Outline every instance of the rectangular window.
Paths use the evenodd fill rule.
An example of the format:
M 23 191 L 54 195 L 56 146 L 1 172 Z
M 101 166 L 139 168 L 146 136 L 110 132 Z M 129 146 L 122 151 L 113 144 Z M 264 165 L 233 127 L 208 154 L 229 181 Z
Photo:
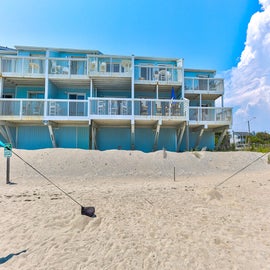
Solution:
M 113 72 L 115 73 L 124 72 L 124 68 L 122 66 L 121 67 L 119 63 L 111 63 L 107 62 L 106 65 L 106 72 Z
M 140 75 L 141 79 L 146 80 L 153 80 L 153 68 L 151 67 L 141 67 L 140 71 Z

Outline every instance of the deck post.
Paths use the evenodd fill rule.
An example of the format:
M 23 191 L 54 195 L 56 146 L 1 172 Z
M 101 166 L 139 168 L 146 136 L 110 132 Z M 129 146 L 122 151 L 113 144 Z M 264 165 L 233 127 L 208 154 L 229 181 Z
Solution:
M 57 147 L 54 134 L 52 126 L 49 122 L 48 125 L 48 127 L 50 135 L 50 136 L 52 143 L 53 147 L 56 148 Z
M 219 138 L 216 148 L 219 149 L 220 146 L 227 132 L 227 129 L 225 128 L 222 133 L 220 137 Z
M 92 119 L 91 122 L 91 137 L 90 141 L 91 145 L 91 149 L 93 150 L 97 149 L 96 136 L 97 129 L 97 125 Z
M 132 120 L 131 121 L 131 150 L 135 150 L 135 123 L 134 119 Z
M 195 145 L 195 149 L 199 147 L 200 142 L 204 132 L 205 128 L 204 126 L 201 126 L 197 129 L 199 130 L 199 134 L 197 138 L 196 144 Z
M 4 85 L 3 79 L 0 74 L 0 99 L 3 95 L 3 83 Z M 1 62 L 1 58 L 0 60 Z M 1 63 L 0 62 L 0 64 L 1 64 Z
M 180 126 L 177 132 L 177 147 L 176 152 L 179 152 L 180 150 L 180 146 L 183 139 L 183 136 L 186 128 L 186 124 L 184 122 L 184 124 Z
M 5 128 L 1 126 L 1 125 L 5 125 L 4 124 L 0 122 L 0 129 L 0 133 L 7 142 L 8 140 L 8 136 L 5 129 L 3 129 Z
M 155 128 L 156 132 L 155 130 L 155 135 L 153 147 L 153 151 L 156 151 L 158 148 L 158 142 L 160 130 L 160 127 L 162 123 L 161 119 L 160 121 L 159 119 Z

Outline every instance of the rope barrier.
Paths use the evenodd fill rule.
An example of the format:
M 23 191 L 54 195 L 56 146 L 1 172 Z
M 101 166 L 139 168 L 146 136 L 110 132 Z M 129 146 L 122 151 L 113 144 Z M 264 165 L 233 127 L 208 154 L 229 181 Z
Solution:
M 268 153 L 269 152 L 265 153 L 256 159 L 254 160 L 244 167 L 240 169 L 230 176 L 226 178 L 226 179 L 219 183 L 220 184 L 215 185 L 214 189 L 215 189 L 220 186 L 226 182 L 234 176 L 241 172 L 247 168 L 251 165 L 256 162 L 260 159 L 267 155 Z
M 65 191 L 57 185 L 51 180 L 37 169 L 21 157 L 16 153 L 13 150 L 9 149 L 11 152 L 21 160 L 30 167 L 36 172 L 40 175 L 50 183 L 53 185 L 59 190 L 72 200 L 74 202 L 80 206 L 83 207 L 82 204 L 81 204 L 76 200 L 72 197 Z

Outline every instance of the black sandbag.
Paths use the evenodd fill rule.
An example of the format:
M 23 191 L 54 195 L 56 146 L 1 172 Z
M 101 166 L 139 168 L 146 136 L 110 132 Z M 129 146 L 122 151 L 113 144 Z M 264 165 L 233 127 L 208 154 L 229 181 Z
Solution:
M 81 214 L 84 215 L 91 217 L 96 217 L 95 212 L 95 207 L 83 207 L 82 205 L 81 210 Z

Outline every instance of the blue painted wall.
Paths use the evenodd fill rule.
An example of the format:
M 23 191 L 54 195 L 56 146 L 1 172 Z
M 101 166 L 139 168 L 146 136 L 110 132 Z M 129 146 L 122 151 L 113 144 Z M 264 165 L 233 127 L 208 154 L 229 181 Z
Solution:
M 52 148 L 52 143 L 50 137 L 49 131 L 47 126 L 22 126 L 18 128 L 17 148 L 33 150 L 31 149 Z M 54 128 L 55 139 L 56 141 L 57 147 L 62 148 L 74 148 L 89 149 L 89 126 L 85 127 L 68 127 Z
M 3 90 L 3 94 L 11 94 L 15 97 L 16 92 L 14 87 L 13 89 L 11 88 L 4 88 Z
M 176 61 L 157 60 L 153 59 L 135 59 L 134 62 L 135 65 L 143 64 L 156 65 L 169 65 L 176 66 Z
M 49 80 L 48 87 L 48 98 L 51 99 L 59 99 L 58 93 L 58 89 L 56 85 L 54 84 Z
M 121 90 L 123 91 L 117 90 L 98 90 L 97 95 L 97 97 L 110 97 L 115 98 L 119 97 L 124 98 L 131 98 L 131 90 Z
M 208 76 L 209 78 L 213 78 L 215 75 L 216 74 L 212 72 L 202 71 L 184 71 L 184 77 L 193 77 L 204 76 Z
M 57 57 L 62 58 L 71 57 L 71 56 L 76 58 L 76 57 L 80 58 L 82 57 L 86 57 L 86 54 L 71 52 L 64 52 L 50 51 L 49 53 L 49 57 L 54 57 L 59 58 Z
M 85 149 L 89 149 L 89 126 L 85 127 L 77 127 L 77 148 Z
M 32 149 L 51 148 L 52 146 L 49 133 L 47 126 L 21 126 L 17 128 L 17 133 L 18 137 L 16 139 L 16 128 L 12 128 L 11 129 L 12 136 L 17 143 L 16 147 L 22 149 Z M 97 134 L 97 144 L 99 150 L 117 149 L 130 150 L 131 143 L 130 128 L 99 127 Z M 64 148 L 72 148 L 89 149 L 89 129 L 88 125 L 83 127 L 66 127 L 54 128 L 54 131 L 57 147 Z M 145 152 L 152 152 L 154 143 L 155 131 L 151 128 L 136 128 L 135 133 L 135 149 Z M 176 151 L 177 143 L 175 128 L 161 128 L 160 131 L 158 143 L 158 150 L 162 150 L 164 148 L 169 151 Z M 209 131 L 205 131 L 199 144 L 198 149 L 202 149 L 203 147 L 207 147 L 207 150 L 214 150 L 215 146 L 215 137 L 213 132 Z M 189 150 L 195 149 L 195 145 L 199 134 L 199 132 L 189 132 Z M 187 151 L 186 146 L 186 133 L 185 133 L 181 144 L 180 151 Z M 4 138 L 0 135 L 0 139 L 5 142 Z
M 213 132 L 209 131 L 205 131 L 202 137 L 199 145 L 198 148 L 201 149 L 204 147 L 207 147 L 207 150 L 214 150 L 215 146 L 215 137 Z M 196 144 L 199 133 L 200 132 L 191 132 L 190 130 L 189 135 L 190 135 L 189 142 L 190 150 L 195 148 L 195 144 Z M 184 135 L 184 139 L 185 137 L 187 135 Z
M 176 129 L 174 128 L 161 128 L 160 131 L 158 145 L 158 150 L 162 150 L 164 148 L 169 151 L 176 151 L 177 144 L 176 133 Z
M 135 149 L 138 150 L 145 152 L 152 152 L 153 150 L 155 134 L 155 130 L 151 128 L 136 128 L 135 133 Z M 176 129 L 172 128 L 161 128 L 160 131 L 158 142 L 158 150 L 162 150 L 164 148 L 168 150 L 169 151 L 175 151 L 176 149 Z
M 55 128 L 54 131 L 57 147 L 62 148 L 74 148 L 89 149 L 89 128 L 88 126 L 86 127 L 65 127 Z
M 16 98 L 28 98 L 28 92 L 44 92 L 45 94 L 45 88 L 43 87 L 21 86 L 17 86 L 16 91 Z
M 129 128 L 108 128 L 104 127 L 102 128 L 98 128 L 97 137 L 97 141 L 98 149 L 100 150 L 117 149 L 130 150 L 131 144 L 131 132 Z M 152 128 L 136 128 L 135 133 L 135 149 L 145 152 L 152 152 L 153 148 L 155 133 Z M 162 150 L 164 146 L 168 151 L 176 151 L 176 129 L 170 128 L 165 128 L 160 130 L 158 145 L 158 150 Z
M 131 143 L 130 138 L 131 131 L 130 128 L 125 128 L 103 127 L 99 127 L 97 133 L 97 138 L 96 136 L 97 141 L 98 149 L 101 150 L 115 149 L 130 150 Z
M 46 52 L 44 51 L 35 51 L 37 50 L 33 51 L 29 50 L 30 51 L 18 51 L 18 56 L 34 56 L 32 57 L 38 56 L 42 56 L 40 55 L 45 56 L 46 54 Z
M 47 148 L 51 148 L 52 144 L 50 138 L 48 128 L 47 126 L 19 126 L 18 129 L 17 148 L 24 149 L 28 149 L 30 150 L 34 149 Z
M 135 149 L 138 150 L 146 152 L 151 152 L 153 151 L 153 147 L 154 139 L 155 134 L 152 128 L 136 128 L 135 131 Z
M 49 82 L 48 98 L 51 99 L 68 99 L 68 94 L 71 93 L 85 94 L 86 98 L 87 99 L 90 95 L 90 90 L 85 88 L 78 88 L 74 89 L 70 88 L 59 88 L 56 86 L 50 81 Z

